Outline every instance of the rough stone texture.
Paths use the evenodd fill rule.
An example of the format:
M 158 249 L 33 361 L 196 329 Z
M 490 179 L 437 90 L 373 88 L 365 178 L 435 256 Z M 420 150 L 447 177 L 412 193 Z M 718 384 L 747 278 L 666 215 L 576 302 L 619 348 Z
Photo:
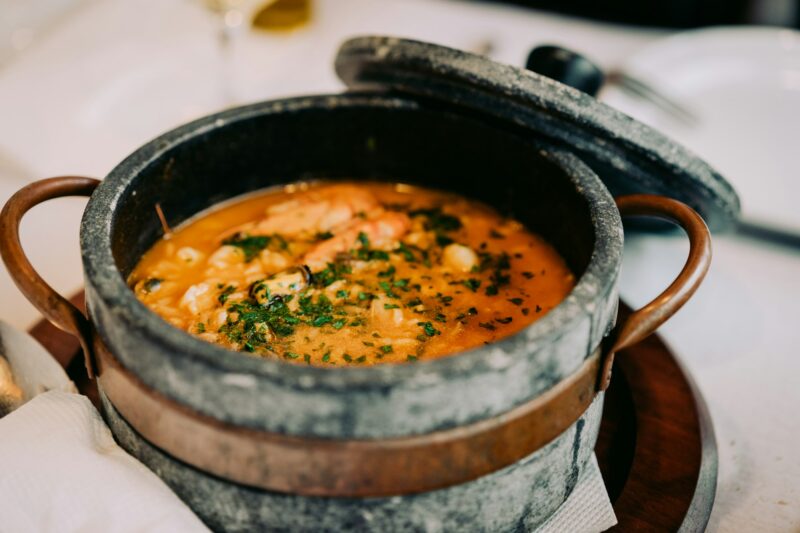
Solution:
M 552 514 L 570 494 L 586 461 L 593 451 L 602 413 L 602 394 L 578 421 L 553 442 L 512 466 L 465 484 L 431 492 L 393 498 L 349 499 L 302 497 L 249 488 L 213 477 L 173 459 L 141 438 L 119 415 L 103 395 L 104 416 L 121 446 L 144 463 L 168 484 L 212 529 L 222 531 L 253 531 L 257 530 L 327 532 L 351 531 L 384 532 L 416 531 L 435 532 L 481 532 L 532 531 Z
M 122 363 L 149 385 L 168 396 L 203 413 L 235 424 L 298 435 L 371 438 L 429 432 L 499 414 L 538 395 L 574 371 L 597 346 L 614 322 L 622 241 L 620 217 L 607 190 L 588 167 L 570 153 L 546 149 L 501 125 L 459 113 L 448 107 L 389 96 L 345 94 L 262 103 L 208 117 L 173 131 L 147 144 L 112 171 L 91 199 L 84 216 L 81 233 L 89 311 L 103 340 Z M 523 332 L 497 343 L 452 357 L 409 365 L 389 365 L 334 370 L 293 365 L 229 351 L 179 331 L 142 306 L 123 281 L 137 259 L 160 234 L 152 206 L 158 200 L 173 225 L 209 205 L 247 191 L 307 177 L 310 170 L 324 176 L 407 181 L 458 191 L 494 204 L 512 214 L 552 241 L 581 279 L 564 302 Z M 296 148 L 298 138 L 305 139 L 301 151 Z
M 137 150 L 111 172 L 89 202 L 80 228 L 88 310 L 101 338 L 123 364 L 149 386 L 196 411 L 232 424 L 288 434 L 335 438 L 376 438 L 426 433 L 498 415 L 533 398 L 576 370 L 614 325 L 623 228 L 613 198 L 594 172 L 575 155 L 533 136 L 512 115 L 499 119 L 463 105 L 414 95 L 349 93 L 266 102 L 218 113 L 167 133 Z M 330 369 L 300 366 L 226 350 L 172 327 L 138 301 L 124 282 L 137 260 L 161 234 L 153 206 L 158 201 L 172 226 L 223 200 L 266 187 L 317 178 L 398 181 L 455 191 L 488 203 L 518 219 L 553 243 L 579 278 L 576 287 L 561 304 L 517 336 L 456 356 L 404 365 Z M 266 527 L 279 530 L 508 531 L 533 529 L 566 499 L 594 445 L 601 412 L 599 399 L 574 426 L 543 448 L 513 466 L 460 486 L 413 496 L 363 500 L 308 498 L 255 490 L 215 478 L 168 457 L 139 437 L 105 401 L 107 419 L 120 443 L 162 477 L 213 527 L 241 531 Z M 542 130 L 552 127 L 552 118 L 542 117 Z
M 681 200 L 695 208 L 713 230 L 731 228 L 739 213 L 739 200 L 733 188 L 711 167 L 688 150 L 651 128 L 575 89 L 525 69 L 499 63 L 483 56 L 424 42 L 381 36 L 366 36 L 352 39 L 342 45 L 336 59 L 337 74 L 348 86 L 358 89 L 394 90 L 447 101 L 521 126 L 538 138 L 575 153 L 598 173 L 614 196 L 638 192 L 661 194 Z

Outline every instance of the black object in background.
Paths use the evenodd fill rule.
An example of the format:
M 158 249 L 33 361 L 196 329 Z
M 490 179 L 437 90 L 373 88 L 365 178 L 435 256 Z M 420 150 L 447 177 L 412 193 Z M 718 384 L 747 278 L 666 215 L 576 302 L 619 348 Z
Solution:
M 687 28 L 714 25 L 737 24 L 766 24 L 796 27 L 800 27 L 800 0 L 545 0 L 488 0 L 496 2 L 509 3 L 594 19 L 640 25 L 679 28 Z
M 564 48 L 552 45 L 543 45 L 535 48 L 529 53 L 526 63 L 526 69 L 533 71 L 570 86 L 594 97 L 604 82 L 605 76 L 601 69 L 589 60 L 581 55 Z

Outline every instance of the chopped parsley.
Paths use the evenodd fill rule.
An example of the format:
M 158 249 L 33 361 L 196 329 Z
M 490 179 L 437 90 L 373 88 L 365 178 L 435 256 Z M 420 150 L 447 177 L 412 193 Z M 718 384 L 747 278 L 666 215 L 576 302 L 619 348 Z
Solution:
M 355 251 L 355 257 L 360 260 L 367 261 L 379 260 L 382 261 L 389 261 L 389 256 L 388 252 L 380 250 L 375 250 L 363 247 Z
M 456 231 L 462 227 L 462 223 L 458 217 L 444 213 L 439 207 L 427 209 L 420 209 L 409 212 L 409 216 L 424 216 L 428 219 L 425 222 L 425 229 L 439 232 L 445 232 Z
M 474 278 L 470 278 L 470 279 L 465 280 L 461 283 L 473 292 L 476 292 L 478 288 L 479 288 L 481 284 L 480 280 Z
M 225 304 L 232 293 L 235 292 L 235 288 L 233 285 L 229 285 L 224 288 L 222 292 L 218 296 L 218 300 L 220 304 Z
M 328 263 L 325 269 L 313 274 L 312 279 L 315 285 L 319 287 L 326 287 L 338 280 L 343 279 L 345 275 L 349 274 L 353 271 L 347 263 L 337 262 L 332 263 Z
M 440 335 L 441 332 L 435 328 L 431 322 L 418 322 L 417 325 L 423 328 L 424 333 L 429 337 L 432 337 L 436 335 Z
M 406 244 L 401 241 L 398 248 L 395 251 L 395 253 L 401 254 L 407 262 L 411 262 L 412 263 L 417 261 L 416 257 L 411 250 Z
M 406 307 L 414 307 L 418 306 L 422 304 L 422 300 L 418 297 L 414 297 L 416 298 L 411 299 L 406 302 Z
M 393 292 L 392 288 L 392 284 L 386 281 L 380 281 L 378 284 L 381 289 L 383 290 L 387 297 L 392 298 L 400 298 L 397 294 Z
M 241 344 L 250 343 L 251 346 L 268 347 L 268 330 L 272 331 L 277 337 L 286 337 L 293 334 L 300 319 L 294 316 L 286 305 L 286 301 L 292 298 L 277 298 L 263 306 L 252 300 L 247 300 L 231 304 L 228 309 L 229 313 L 226 323 L 218 330 L 224 334 L 233 342 Z
M 378 272 L 378 276 L 381 277 L 390 277 L 394 275 L 396 271 L 395 267 L 391 264 L 387 270 Z
M 333 320 L 332 316 L 328 315 L 320 315 L 311 320 L 311 325 L 316 327 L 320 327 L 324 325 L 332 322 Z
M 249 262 L 255 258 L 261 251 L 268 247 L 272 240 L 272 237 L 263 235 L 259 236 L 248 236 L 244 234 L 238 233 L 222 241 L 222 244 L 227 245 L 235 246 L 244 254 L 245 262 Z
M 441 247 L 444 247 L 455 242 L 453 239 L 441 233 L 437 233 L 435 238 L 436 240 L 437 245 Z

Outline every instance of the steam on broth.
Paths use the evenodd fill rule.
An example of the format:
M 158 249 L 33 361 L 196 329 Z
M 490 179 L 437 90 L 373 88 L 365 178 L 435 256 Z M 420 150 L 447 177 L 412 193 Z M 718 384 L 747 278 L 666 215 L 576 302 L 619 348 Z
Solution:
M 505 218 L 485 205 L 458 195 L 416 187 L 379 183 L 303 183 L 253 194 L 200 214 L 157 242 L 143 257 L 128 279 L 139 300 L 175 326 L 208 341 L 260 356 L 319 366 L 366 365 L 415 361 L 450 355 L 496 341 L 521 330 L 555 307 L 574 286 L 574 277 L 554 248 L 515 220 Z

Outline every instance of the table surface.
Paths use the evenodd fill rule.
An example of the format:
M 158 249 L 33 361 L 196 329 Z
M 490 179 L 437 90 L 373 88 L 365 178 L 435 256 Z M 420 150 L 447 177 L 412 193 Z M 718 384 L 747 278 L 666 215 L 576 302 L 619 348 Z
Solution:
M 590 22 L 500 5 L 431 0 L 316 0 L 313 21 L 299 30 L 281 34 L 245 34 L 236 39 L 227 54 L 219 52 L 216 21 L 199 0 L 76 0 L 66 16 L 48 19 L 24 50 L 0 64 L 0 201 L 4 201 L 20 186 L 36 178 L 66 174 L 102 176 L 141 143 L 182 122 L 228 106 L 275 97 L 342 90 L 331 68 L 337 44 L 350 35 L 369 33 L 391 34 L 428 40 L 467 49 L 481 49 L 490 41 L 493 59 L 520 65 L 531 47 L 549 41 L 588 53 L 605 68 L 616 65 L 666 33 Z M 709 526 L 709 531 L 800 531 L 800 458 L 795 440 L 800 436 L 800 359 L 794 354 L 800 339 L 800 250 L 728 234 L 714 238 L 714 261 L 707 280 L 694 299 L 660 331 L 694 378 L 709 406 L 719 446 L 720 470 L 716 501 Z M 63 199 L 35 209 L 22 224 L 23 241 L 34 264 L 53 286 L 66 293 L 74 293 L 81 285 L 78 225 L 85 200 Z M 633 306 L 641 305 L 667 285 L 682 266 L 688 246 L 682 238 L 670 236 L 635 236 L 627 238 L 620 294 Z M 39 314 L 21 297 L 3 269 L 0 275 L 0 319 L 26 329 Z

